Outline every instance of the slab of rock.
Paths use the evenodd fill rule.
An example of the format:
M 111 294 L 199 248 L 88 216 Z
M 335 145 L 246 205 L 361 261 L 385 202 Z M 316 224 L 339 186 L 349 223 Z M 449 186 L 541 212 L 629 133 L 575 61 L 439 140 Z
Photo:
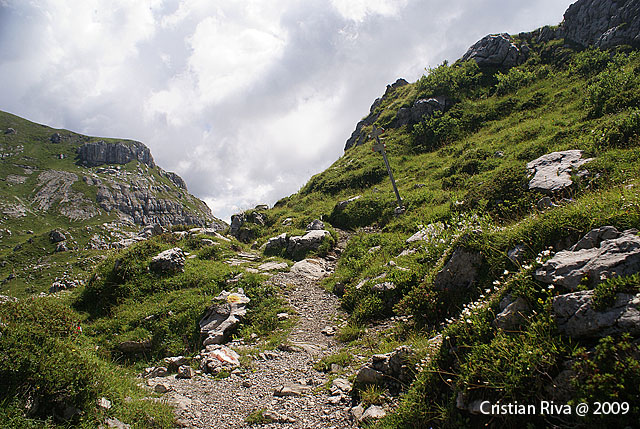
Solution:
M 637 230 L 628 230 L 620 233 L 612 227 L 606 227 L 593 230 L 583 237 L 572 249 L 559 252 L 535 272 L 534 276 L 537 280 L 550 284 L 559 285 L 571 291 L 576 290 L 582 279 L 586 277 L 590 286 L 594 286 L 603 279 L 632 274 L 640 272 L 640 239 L 637 235 Z M 605 237 L 616 237 L 617 238 L 605 239 Z
M 311 387 L 310 386 L 294 383 L 290 383 L 279 386 L 274 392 L 274 396 L 280 397 L 293 396 L 301 396 L 310 391 Z
M 299 275 L 306 277 L 310 279 L 320 279 L 328 274 L 326 269 L 325 262 L 319 259 L 305 259 L 295 263 L 291 268 L 290 272 L 294 274 Z
M 169 371 L 173 372 L 177 371 L 179 367 L 184 365 L 188 365 L 189 361 L 189 359 L 183 356 L 176 356 L 172 357 L 168 357 L 164 358 L 164 361 L 168 370 Z
M 251 300 L 243 293 L 245 292 L 239 287 L 237 292 L 233 293 L 225 291 L 221 292 L 213 301 L 213 305 L 209 307 L 206 313 L 199 323 L 201 335 L 203 339 L 203 345 L 220 344 L 226 340 L 237 327 L 238 323 L 243 319 L 246 314 L 246 304 Z
M 347 379 L 341 378 L 335 378 L 332 383 L 331 390 L 332 394 L 336 394 L 339 392 L 341 392 L 345 394 L 350 394 L 352 389 L 352 385 Z
M 640 294 L 617 293 L 614 305 L 602 311 L 595 311 L 592 303 L 593 291 L 579 291 L 555 297 L 553 301 L 553 313 L 560 332 L 571 337 L 576 338 L 603 337 L 609 335 L 626 332 L 636 336 L 640 333 Z
M 208 345 L 205 349 L 200 352 L 200 370 L 207 373 L 216 374 L 224 370 L 232 370 L 240 366 L 239 355 L 234 350 L 222 345 Z
M 147 352 L 151 350 L 152 344 L 151 340 L 140 340 L 136 341 L 125 341 L 118 344 L 118 350 L 124 353 L 140 353 Z
M 283 270 L 288 268 L 288 264 L 285 262 L 277 263 L 279 262 L 267 262 L 258 266 L 258 270 L 263 271 Z
M 475 283 L 478 272 L 478 267 L 483 260 L 482 255 L 478 252 L 468 250 L 462 247 L 457 247 L 451 257 L 442 270 L 438 272 L 434 278 L 434 287 L 439 290 L 457 290 L 469 287 Z
M 106 424 L 108 428 L 119 429 L 130 429 L 131 426 L 128 424 L 126 424 L 115 418 L 106 418 L 105 420 L 105 424 Z
M 182 249 L 177 247 L 163 251 L 152 259 L 150 266 L 151 270 L 162 274 L 166 273 L 183 272 L 185 263 L 185 255 Z
M 591 158 L 583 159 L 581 150 L 566 150 L 568 151 L 555 152 L 542 156 L 528 163 L 527 168 L 532 176 L 533 176 L 529 183 L 529 189 L 551 194 L 567 189 L 573 184 L 571 177 L 571 173 L 575 171 L 584 164 L 592 160 Z
M 523 63 L 526 59 L 526 52 L 518 48 L 513 42 L 510 35 L 506 33 L 500 34 L 492 34 L 486 36 L 471 46 L 463 56 L 461 60 L 466 61 L 473 59 L 480 67 L 512 67 Z
M 166 367 L 149 367 L 147 368 L 146 368 L 143 375 L 145 378 L 149 378 L 164 377 L 170 374 Z

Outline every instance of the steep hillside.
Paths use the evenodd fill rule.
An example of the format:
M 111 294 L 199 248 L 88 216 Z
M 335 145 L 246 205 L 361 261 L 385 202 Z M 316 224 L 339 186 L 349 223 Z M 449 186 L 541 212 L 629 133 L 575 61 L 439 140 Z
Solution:
M 57 130 L 30 122 L 7 113 L 0 112 L 0 208 L 2 215 L 0 222 L 0 277 L 3 281 L 0 292 L 18 295 L 46 290 L 57 280 L 73 281 L 75 274 L 92 266 L 94 256 L 123 238 L 128 238 L 145 226 L 155 224 L 166 226 L 177 225 L 211 226 L 224 230 L 225 225 L 213 216 L 206 204 L 189 194 L 183 180 L 174 173 L 166 172 L 156 165 L 148 148 L 139 142 L 90 137 L 63 130 Z

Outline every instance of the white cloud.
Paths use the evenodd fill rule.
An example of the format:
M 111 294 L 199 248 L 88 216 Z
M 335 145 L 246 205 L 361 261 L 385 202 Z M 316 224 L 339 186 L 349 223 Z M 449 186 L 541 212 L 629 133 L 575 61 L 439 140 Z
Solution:
M 158 164 L 183 176 L 191 191 L 208 202 L 216 215 L 228 219 L 233 212 L 262 203 L 272 203 L 296 190 L 341 155 L 344 144 L 360 118 L 367 114 L 370 104 L 399 76 L 415 81 L 427 67 L 458 59 L 470 45 L 488 33 L 526 31 L 545 24 L 557 24 L 571 0 L 480 0 L 476 1 L 396 0 L 235 0 L 115 0 L 108 2 L 97 0 L 0 0 L 0 92 L 3 96 L 0 108 L 39 122 L 88 134 L 138 139 L 149 145 Z

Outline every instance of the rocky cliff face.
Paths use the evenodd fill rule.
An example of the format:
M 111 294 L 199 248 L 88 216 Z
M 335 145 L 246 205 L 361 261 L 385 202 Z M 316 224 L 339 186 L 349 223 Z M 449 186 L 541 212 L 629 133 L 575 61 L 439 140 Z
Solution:
M 636 47 L 640 46 L 640 2 L 633 0 L 580 0 L 570 6 L 564 14 L 564 20 L 561 26 L 562 35 L 568 40 L 585 47 L 593 45 L 604 49 L 620 45 L 630 45 Z
M 113 218 L 136 225 L 186 225 L 209 226 L 223 230 L 227 225 L 214 217 L 204 202 L 189 194 L 184 180 L 175 173 L 165 171 L 156 165 L 148 147 L 138 141 L 97 139 L 62 130 L 55 131 L 0 112 L 0 118 L 14 132 L 2 134 L 2 162 L 9 175 L 0 177 L 9 184 L 5 198 L 0 199 L 8 202 L 0 206 L 7 219 L 22 219 L 50 214 L 71 220 L 90 223 Z M 23 156 L 27 151 L 31 156 Z
M 97 166 L 105 164 L 126 164 L 133 160 L 137 160 L 151 168 L 155 166 L 154 161 L 149 149 L 143 144 L 135 141 L 119 142 L 112 142 L 99 141 L 85 143 L 78 148 L 78 156 L 80 164 L 88 166 Z

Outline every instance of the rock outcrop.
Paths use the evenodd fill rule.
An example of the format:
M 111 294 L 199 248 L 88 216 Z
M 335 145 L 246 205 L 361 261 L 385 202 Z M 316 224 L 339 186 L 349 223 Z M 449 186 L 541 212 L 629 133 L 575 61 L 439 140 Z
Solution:
M 223 291 L 215 298 L 213 303 L 199 323 L 201 335 L 204 346 L 215 344 L 222 344 L 237 327 L 238 323 L 243 319 L 246 314 L 246 305 L 250 300 L 244 293 L 243 289 L 239 289 L 234 293 Z
M 527 164 L 527 168 L 532 176 L 533 176 L 529 183 L 529 190 L 537 190 L 548 194 L 559 192 L 568 188 L 573 184 L 571 174 L 584 164 L 592 160 L 591 158 L 586 159 L 582 158 L 583 151 L 579 150 L 569 150 L 565 151 L 549 153 L 532 161 Z
M 432 116 L 437 111 L 443 112 L 453 103 L 445 97 L 440 96 L 426 99 L 419 99 L 415 101 L 412 107 L 402 107 L 397 112 L 396 117 L 392 123 L 392 127 L 399 127 L 405 125 L 415 124 L 421 121 L 423 118 Z
M 117 142 L 113 143 L 103 141 L 87 142 L 78 148 L 78 162 L 83 165 L 90 166 L 97 166 L 105 164 L 126 164 L 133 160 L 137 160 L 151 168 L 155 167 L 154 161 L 149 149 L 144 144 L 135 141 Z
M 236 214 L 231 216 L 231 223 L 228 234 L 236 238 L 241 242 L 248 243 L 255 239 L 255 234 L 250 225 L 264 226 L 266 222 L 266 216 L 259 211 L 255 210 Z
M 605 49 L 621 45 L 630 45 L 636 47 L 640 46 L 640 4 L 636 1 L 610 0 L 579 0 L 568 8 L 564 15 L 564 20 L 560 28 L 562 34 L 566 39 L 583 47 L 594 46 Z
M 560 332 L 571 337 L 576 338 L 602 337 L 626 332 L 636 336 L 640 334 L 640 294 L 617 293 L 612 306 L 601 311 L 594 309 L 593 302 L 594 291 L 580 291 L 558 296 L 553 300 L 553 313 Z
M 284 250 L 289 255 L 294 257 L 303 255 L 310 251 L 317 250 L 325 240 L 330 237 L 330 233 L 323 229 L 313 229 L 308 231 L 302 236 L 289 236 L 285 233 L 279 235 L 275 237 L 271 237 L 264 245 L 264 250 L 265 254 L 274 254 L 282 252 Z
M 534 275 L 536 279 L 545 283 L 561 286 L 570 291 L 575 291 L 584 278 L 591 288 L 604 279 L 614 277 L 634 274 L 640 271 L 640 238 L 637 234 L 637 230 L 627 230 L 621 233 L 612 227 L 604 227 L 590 232 L 586 235 L 574 246 L 568 250 L 559 252 L 537 269 Z
M 463 61 L 474 60 L 481 67 L 495 67 L 508 68 L 516 66 L 523 63 L 526 59 L 528 54 L 528 47 L 525 45 L 518 47 L 513 41 L 510 35 L 506 33 L 494 34 L 488 35 L 483 38 L 470 47 L 460 60 Z
M 185 257 L 183 250 L 178 247 L 161 252 L 153 258 L 150 264 L 150 268 L 151 270 L 161 274 L 180 272 L 184 271 Z
M 407 385 L 414 379 L 414 373 L 408 362 L 415 352 L 408 346 L 401 346 L 389 353 L 373 355 L 369 360 L 356 374 L 355 385 L 360 386 L 371 384 L 385 386 L 389 388 L 393 391 L 397 391 L 401 389 L 402 385 Z
M 379 117 L 380 113 L 377 109 L 381 104 L 383 99 L 393 93 L 398 88 L 409 84 L 405 79 L 400 78 L 395 83 L 388 85 L 384 95 L 380 98 L 377 98 L 373 103 L 370 108 L 369 114 L 367 116 L 357 123 L 356 128 L 346 142 L 344 150 L 346 151 L 351 147 L 364 144 L 367 139 L 367 134 L 364 130 L 364 127 L 372 125 Z

